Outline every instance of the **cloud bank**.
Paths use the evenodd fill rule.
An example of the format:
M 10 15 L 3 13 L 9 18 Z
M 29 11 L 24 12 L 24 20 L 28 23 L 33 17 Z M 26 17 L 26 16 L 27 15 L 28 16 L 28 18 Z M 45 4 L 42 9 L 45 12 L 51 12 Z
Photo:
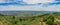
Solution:
M 54 0 L 24 0 L 22 1 L 28 4 L 32 4 L 43 3 L 52 3 L 56 1 Z
M 14 10 L 22 10 L 22 11 L 28 11 L 29 9 L 30 11 L 60 11 L 60 4 L 58 2 L 56 2 L 57 4 L 53 3 L 52 2 L 55 2 L 55 0 L 49 0 L 49 1 L 48 0 L 45 0 L 45 1 L 44 0 L 41 0 L 39 1 L 39 0 L 34 1 L 34 0 L 25 0 L 25 1 L 28 4 L 44 3 L 45 4 L 45 3 L 49 3 L 49 4 L 43 5 L 43 4 L 40 5 L 35 5 L 35 6 L 27 6 L 25 5 L 25 6 L 18 6 L 18 5 L 0 6 L 0 11 L 14 11 Z M 55 5 L 49 5 L 51 3 Z M 31 2 L 31 1 L 33 1 Z M 34 2 L 32 3 L 32 2 Z M 58 5 L 57 5 L 58 4 Z
M 42 6 L 13 6 L 9 5 L 11 6 L 0 6 L 0 11 L 10 11 L 14 10 L 12 11 L 17 10 L 28 11 L 28 10 L 33 11 L 60 11 L 60 5 L 54 5 L 46 7 Z

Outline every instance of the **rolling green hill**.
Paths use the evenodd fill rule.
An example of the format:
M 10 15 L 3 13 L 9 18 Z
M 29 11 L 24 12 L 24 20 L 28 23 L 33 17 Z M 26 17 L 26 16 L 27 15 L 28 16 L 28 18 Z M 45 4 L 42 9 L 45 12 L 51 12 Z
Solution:
M 47 13 L 43 14 L 44 13 L 38 14 L 38 13 L 34 15 L 31 15 L 33 14 L 29 12 L 29 13 L 26 12 L 21 14 L 23 14 L 23 18 L 22 16 L 20 17 L 13 15 L 8 15 L 0 14 L 0 25 L 60 25 L 60 12 Z M 39 11 L 39 13 L 40 13 L 40 12 Z M 20 14 L 19 13 L 19 15 L 20 15 Z M 24 16 L 24 14 L 25 14 L 25 15 Z M 26 16 L 26 14 L 27 14 L 27 15 Z M 31 16 L 28 16 L 29 15 Z

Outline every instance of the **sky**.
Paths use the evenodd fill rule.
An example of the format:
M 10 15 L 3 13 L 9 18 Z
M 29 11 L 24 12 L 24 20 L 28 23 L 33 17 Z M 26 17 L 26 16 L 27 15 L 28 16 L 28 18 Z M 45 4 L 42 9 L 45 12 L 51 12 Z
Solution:
M 32 4 L 43 3 L 54 2 L 56 0 L 23 0 L 23 2 L 26 2 L 28 4 Z
M 8 5 L 8 6 L 5 6 L 4 5 L 2 6 L 0 5 L 0 11 L 14 11 L 14 10 L 22 10 L 22 11 L 25 11 L 25 10 L 28 11 L 28 10 L 31 10 L 31 11 L 60 11 L 60 0 L 23 0 L 24 3 L 22 7 L 21 4 L 18 5 Z M 31 6 L 30 4 L 33 4 L 33 6 Z M 3 1 L 0 1 L 1 4 Z M 21 1 L 21 0 L 18 0 L 18 1 Z M 38 4 L 38 3 L 41 3 L 41 4 Z M 25 4 L 27 4 L 26 6 Z M 20 3 L 20 2 L 19 2 Z M 25 6 L 24 5 L 25 5 Z M 30 5 L 30 6 L 29 5 Z

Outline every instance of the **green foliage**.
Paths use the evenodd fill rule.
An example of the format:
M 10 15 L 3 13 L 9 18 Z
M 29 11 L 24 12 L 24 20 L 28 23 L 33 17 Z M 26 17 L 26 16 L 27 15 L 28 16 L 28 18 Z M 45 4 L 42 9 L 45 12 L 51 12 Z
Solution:
M 53 22 L 52 17 L 48 17 L 50 18 L 46 20 L 48 21 L 46 21 L 49 25 L 53 25 Z
M 54 25 L 54 17 L 56 16 L 58 19 L 60 16 L 59 17 L 60 14 L 58 13 L 47 14 L 49 13 L 41 15 L 35 16 L 28 16 L 30 17 L 25 16 L 21 18 L 22 17 L 10 16 L 5 16 L 1 14 L 0 15 L 0 25 L 40 25 L 40 22 L 44 22 L 49 25 Z M 43 18 L 43 19 L 42 20 L 42 18 Z
M 2 14 L 0 14 L 0 16 L 5 16 Z

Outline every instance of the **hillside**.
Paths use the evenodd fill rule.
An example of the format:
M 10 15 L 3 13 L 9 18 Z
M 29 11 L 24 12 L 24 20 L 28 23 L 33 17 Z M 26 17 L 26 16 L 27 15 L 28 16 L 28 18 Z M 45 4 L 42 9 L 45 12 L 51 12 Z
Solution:
M 14 15 L 10 16 L 12 15 L 6 15 L 0 14 L 0 25 L 60 25 L 60 12 L 57 12 L 49 13 L 48 12 L 44 14 L 43 13 L 39 14 L 36 15 L 31 15 L 33 13 L 30 14 L 28 14 L 32 16 L 30 16 L 26 15 L 28 13 L 24 13 L 25 15 L 27 16 L 22 15 L 25 17 L 12 16 Z M 30 12 L 29 11 L 29 13 L 30 13 Z M 34 13 L 35 13 L 35 12 L 34 11 Z M 40 12 L 39 11 L 39 13 L 40 13 Z M 19 15 L 20 15 L 20 14 L 19 13 Z

